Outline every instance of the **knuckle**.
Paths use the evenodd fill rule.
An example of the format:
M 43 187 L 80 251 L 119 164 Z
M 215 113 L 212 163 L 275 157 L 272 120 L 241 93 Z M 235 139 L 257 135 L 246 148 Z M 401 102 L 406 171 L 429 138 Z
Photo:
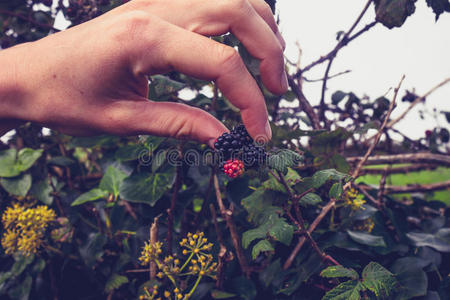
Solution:
M 115 36 L 121 43 L 124 40 L 128 40 L 138 38 L 141 34 L 144 29 L 148 26 L 151 19 L 149 14 L 145 12 L 141 11 L 133 11 L 125 14 L 117 20 L 117 24 L 113 27 L 117 30 L 115 30 Z
M 240 15 L 248 13 L 251 11 L 251 6 L 247 0 L 225 0 L 227 1 L 223 1 L 223 6 L 224 4 L 223 11 L 224 11 L 231 15 Z
M 236 50 L 228 46 L 223 46 L 225 45 L 218 44 L 217 52 L 217 56 L 221 65 L 221 69 L 222 71 L 239 69 L 243 67 L 243 63 L 240 56 Z

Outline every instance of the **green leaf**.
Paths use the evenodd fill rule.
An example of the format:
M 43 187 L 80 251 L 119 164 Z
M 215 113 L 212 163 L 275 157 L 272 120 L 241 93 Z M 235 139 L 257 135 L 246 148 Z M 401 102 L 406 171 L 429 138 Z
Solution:
M 429 264 L 429 261 L 424 260 L 416 257 L 404 257 L 396 260 L 390 269 L 394 273 L 397 280 L 399 284 L 400 299 L 410 299 L 414 297 L 418 297 L 423 296 L 427 293 L 428 283 L 428 279 L 427 275 L 422 269 Z
M 173 80 L 166 76 L 160 75 L 151 76 L 149 87 L 149 98 L 154 101 L 166 100 L 171 95 L 186 87 L 186 84 Z
M 173 174 L 173 170 L 171 173 L 158 173 L 150 174 L 146 173 L 134 174 L 129 177 L 125 179 L 121 186 L 120 193 L 121 198 L 131 202 L 144 203 L 154 206 L 156 203 L 170 187 L 173 180 L 174 172 Z
M 337 104 L 344 99 L 347 95 L 348 94 L 340 90 L 333 93 L 331 99 L 333 104 L 335 105 Z
M 16 149 L 8 149 L 6 150 L 0 151 L 0 177 L 14 177 L 20 174 L 20 170 L 19 169 L 16 165 L 16 157 L 17 153 Z
M 246 250 L 251 243 L 253 241 L 256 239 L 260 239 L 268 237 L 267 236 L 267 231 L 266 226 L 260 226 L 260 227 L 248 230 L 249 231 L 245 231 L 242 235 L 242 244 L 245 250 Z
M 351 280 L 342 283 L 326 293 L 322 300 L 357 300 L 361 299 L 360 295 L 360 291 L 364 290 L 364 288 L 361 283 L 355 280 Z
M 378 298 L 384 298 L 389 296 L 396 290 L 396 286 L 397 282 L 393 274 L 379 264 L 375 262 L 370 262 L 364 269 L 362 273 L 363 285 L 368 289 L 374 293 Z
M 362 232 L 347 230 L 347 232 L 351 239 L 356 242 L 362 244 L 373 247 L 386 247 L 386 244 L 382 236 L 377 236 L 370 234 Z
M 51 205 L 53 202 L 53 196 L 51 195 L 52 189 L 50 185 L 47 180 L 43 180 L 41 181 L 33 184 L 30 190 L 30 193 L 37 199 L 43 203 L 47 205 Z
M 266 288 L 273 282 L 275 278 L 279 276 L 282 271 L 282 268 L 280 258 L 279 258 L 274 261 L 266 268 L 262 270 L 259 273 L 259 280 L 263 283 Z
M 280 183 L 273 175 L 269 173 L 269 179 L 263 182 L 262 187 L 266 189 L 272 190 L 284 193 L 287 193 L 286 189 L 283 184 Z M 289 167 L 287 173 L 284 177 L 285 180 L 289 187 L 290 186 L 294 185 L 298 182 L 301 181 L 301 177 L 297 172 L 290 168 Z
M 261 240 L 253 247 L 252 252 L 252 258 L 255 259 L 256 259 L 261 252 L 273 252 L 274 250 L 274 249 L 270 243 L 270 242 L 264 239 L 265 240 Z
M 441 252 L 450 252 L 450 228 L 442 228 L 435 234 L 422 233 L 412 232 L 405 234 L 412 242 L 416 247 L 428 246 L 437 250 Z
M 342 182 L 338 182 L 333 184 L 329 192 L 329 197 L 332 198 L 339 199 L 343 193 L 343 187 Z
M 103 248 L 107 241 L 106 235 L 99 233 L 90 233 L 85 244 L 79 247 L 79 252 L 85 263 L 89 267 L 93 267 L 96 261 L 102 257 L 104 252 Z
M 376 20 L 381 23 L 388 28 L 391 29 L 394 27 L 401 27 L 405 21 L 407 17 L 414 13 L 415 9 L 415 0 L 375 0 L 375 6 Z
M 19 170 L 22 172 L 27 170 L 35 163 L 38 158 L 42 155 L 43 151 L 42 149 L 35 150 L 28 148 L 24 148 L 20 150 L 18 154 L 18 158 L 17 162 L 19 166 Z
M 214 299 L 226 299 L 236 297 L 236 294 L 234 294 L 218 290 L 212 290 L 211 293 L 211 297 Z
M 27 275 L 24 280 L 15 287 L 12 289 L 8 291 L 8 295 L 13 299 L 28 300 L 32 285 L 33 280 L 31 276 L 32 275 Z
M 320 196 L 314 193 L 308 193 L 299 199 L 299 204 L 301 204 L 303 206 L 307 206 L 309 205 L 314 206 L 321 202 L 322 202 L 322 200 Z
M 287 246 L 289 246 L 292 240 L 293 235 L 294 231 L 294 227 L 286 222 L 284 218 L 277 217 L 273 216 L 272 215 L 269 219 L 269 224 L 270 222 L 268 234 L 271 236 L 276 240 L 286 245 Z M 272 218 L 273 217 L 273 221 L 272 223 Z
M 127 277 L 114 273 L 108 280 L 106 283 L 105 288 L 105 293 L 110 293 L 110 292 L 119 288 L 124 284 L 128 283 L 129 281 Z
M 432 8 L 432 9 L 435 14 L 435 20 L 437 21 L 439 18 L 440 14 L 444 13 L 445 12 L 450 12 L 450 2 L 447 0 L 426 0 L 427 6 Z
M 359 275 L 354 269 L 348 268 L 343 267 L 343 266 L 338 265 L 336 266 L 331 266 L 323 270 L 320 274 L 322 277 L 331 278 L 347 277 L 352 279 L 357 280 L 359 279 Z
M 75 161 L 74 160 L 64 156 L 54 156 L 56 157 L 52 157 L 49 161 L 48 159 L 47 164 L 52 164 L 60 166 L 69 166 L 75 163 Z
M 0 181 L 1 186 L 9 193 L 16 196 L 20 196 L 25 197 L 27 194 L 31 186 L 32 182 L 32 178 L 30 174 L 24 174 L 22 175 L 17 177 L 11 178 L 1 178 Z
M 78 197 L 72 202 L 71 206 L 75 206 L 83 204 L 83 203 L 95 201 L 101 199 L 107 198 L 110 194 L 108 192 L 98 188 L 94 188 L 94 189 L 82 194 Z
M 128 175 L 124 172 L 112 166 L 109 166 L 106 172 L 100 182 L 99 187 L 101 189 L 105 191 L 107 191 L 113 195 L 115 199 L 119 196 L 120 187 L 123 181 L 127 176 Z
M 338 181 L 350 178 L 350 176 L 346 174 L 340 172 L 334 169 L 325 169 L 327 170 L 322 170 L 315 173 L 312 177 L 313 184 L 315 188 L 318 188 L 324 184 L 329 180 Z
M 30 265 L 34 260 L 34 255 L 27 256 L 23 256 L 23 255 L 18 254 L 14 256 L 15 260 L 15 261 L 10 271 L 11 272 L 13 276 L 17 277 L 24 272 L 24 271 L 28 265 Z
M 297 153 L 293 151 L 286 149 L 285 149 L 269 156 L 267 160 L 267 163 L 268 167 L 272 168 L 281 172 L 285 175 L 288 171 L 288 167 L 292 167 L 297 165 L 298 163 L 302 161 L 303 158 Z

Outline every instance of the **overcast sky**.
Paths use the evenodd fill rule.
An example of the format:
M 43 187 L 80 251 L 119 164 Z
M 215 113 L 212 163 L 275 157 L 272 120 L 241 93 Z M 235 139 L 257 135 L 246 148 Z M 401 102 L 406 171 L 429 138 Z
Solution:
M 450 14 L 442 14 L 437 23 L 430 8 L 426 6 L 425 0 L 418 0 L 416 4 L 416 13 L 409 17 L 402 27 L 390 30 L 379 24 L 341 50 L 333 63 L 330 74 L 334 74 L 349 69 L 353 72 L 329 80 L 327 97 L 328 101 L 335 90 L 352 91 L 359 96 L 366 94 L 373 99 L 386 93 L 389 87 L 396 87 L 402 75 L 406 75 L 400 95 L 404 95 L 404 90 L 415 88 L 419 96 L 450 76 Z M 327 54 L 336 44 L 336 32 L 348 30 L 365 5 L 366 1 L 356 0 L 337 1 L 333 0 L 298 1 L 278 0 L 277 9 L 280 16 L 280 27 L 287 44 L 285 54 L 291 60 L 296 61 L 298 56 L 296 41 L 300 44 L 302 50 L 301 65 L 305 66 L 322 55 Z M 424 137 L 424 130 L 433 128 L 437 125 L 430 117 L 425 121 L 420 120 L 416 109 L 395 127 L 413 138 Z M 450 111 L 450 83 L 428 96 L 426 106 L 429 110 L 434 109 Z M 304 93 L 313 104 L 318 103 L 321 93 L 321 83 L 304 83 Z M 326 63 L 306 73 L 307 78 L 314 79 L 323 77 Z M 372 5 L 356 30 L 373 21 L 375 17 L 374 9 Z M 393 117 L 401 113 L 408 105 L 400 103 L 393 113 Z M 442 115 L 438 124 L 449 127 Z M 424 106 L 418 105 L 418 109 Z

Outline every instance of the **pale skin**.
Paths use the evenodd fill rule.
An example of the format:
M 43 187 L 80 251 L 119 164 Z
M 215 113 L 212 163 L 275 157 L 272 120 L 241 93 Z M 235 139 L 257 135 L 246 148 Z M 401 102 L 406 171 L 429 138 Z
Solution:
M 90 21 L 31 43 L 22 44 L 0 52 L 0 135 L 28 120 L 70 135 L 92 135 L 106 133 L 120 135 L 148 134 L 195 140 L 212 145 L 215 139 L 228 129 L 208 112 L 182 104 L 166 102 L 152 102 L 147 99 L 148 89 L 147 76 L 175 70 L 197 78 L 214 81 L 224 96 L 240 109 L 243 122 L 252 137 L 270 139 L 271 134 L 265 102 L 261 92 L 239 55 L 233 48 L 214 41 L 208 37 L 232 32 L 245 46 L 252 55 L 261 61 L 260 68 L 263 83 L 271 93 L 282 94 L 287 90 L 287 81 L 284 67 L 283 52 L 285 45 L 268 5 L 262 0 L 134 0 Z

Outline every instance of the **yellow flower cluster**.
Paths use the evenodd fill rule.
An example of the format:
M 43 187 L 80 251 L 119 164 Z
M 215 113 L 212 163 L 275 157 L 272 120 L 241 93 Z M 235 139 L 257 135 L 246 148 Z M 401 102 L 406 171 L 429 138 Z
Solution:
M 209 275 L 214 278 L 211 274 L 215 273 L 217 269 L 217 263 L 213 262 L 213 258 L 212 255 L 208 254 L 209 255 L 203 255 L 199 256 L 197 260 L 192 258 L 191 262 L 192 266 L 189 266 L 188 270 L 193 274 L 199 274 L 200 276 Z
M 146 242 L 144 247 L 139 258 L 140 262 L 141 260 L 141 265 L 147 265 L 152 261 L 158 258 L 162 251 L 161 246 L 162 248 L 162 244 L 161 242 L 157 242 L 153 244 L 149 243 Z
M 212 243 L 207 243 L 207 238 L 204 238 L 204 233 L 202 232 L 199 233 L 194 233 L 196 234 L 189 233 L 187 234 L 187 238 L 182 239 L 181 243 L 180 241 L 180 246 L 185 248 L 187 248 L 182 251 L 183 255 L 186 255 L 190 253 L 199 254 L 206 254 L 201 251 L 210 251 L 213 245 Z
M 353 226 L 353 228 L 359 231 L 365 231 L 369 233 L 372 232 L 373 229 L 375 225 L 374 221 L 370 218 L 367 219 L 363 221 L 358 222 L 357 224 Z
M 43 241 L 45 231 L 47 228 L 49 223 L 55 220 L 56 216 L 55 211 L 43 205 L 32 208 L 31 207 L 27 208 L 16 203 L 12 207 L 8 207 L 4 212 L 2 216 L 2 222 L 6 231 L 3 235 L 1 242 L 6 254 L 11 254 L 18 252 L 27 256 L 37 252 Z
M 153 287 L 148 290 L 149 289 L 145 289 L 145 295 L 141 295 L 139 296 L 139 300 L 162 300 L 162 298 L 160 297 L 156 297 L 158 294 L 158 287 L 159 286 L 155 285 Z
M 351 188 L 352 189 L 347 190 L 344 196 L 347 205 L 351 206 L 352 209 L 357 210 L 362 209 L 366 209 L 362 206 L 367 202 L 363 199 L 363 196 L 358 193 L 355 189 Z

